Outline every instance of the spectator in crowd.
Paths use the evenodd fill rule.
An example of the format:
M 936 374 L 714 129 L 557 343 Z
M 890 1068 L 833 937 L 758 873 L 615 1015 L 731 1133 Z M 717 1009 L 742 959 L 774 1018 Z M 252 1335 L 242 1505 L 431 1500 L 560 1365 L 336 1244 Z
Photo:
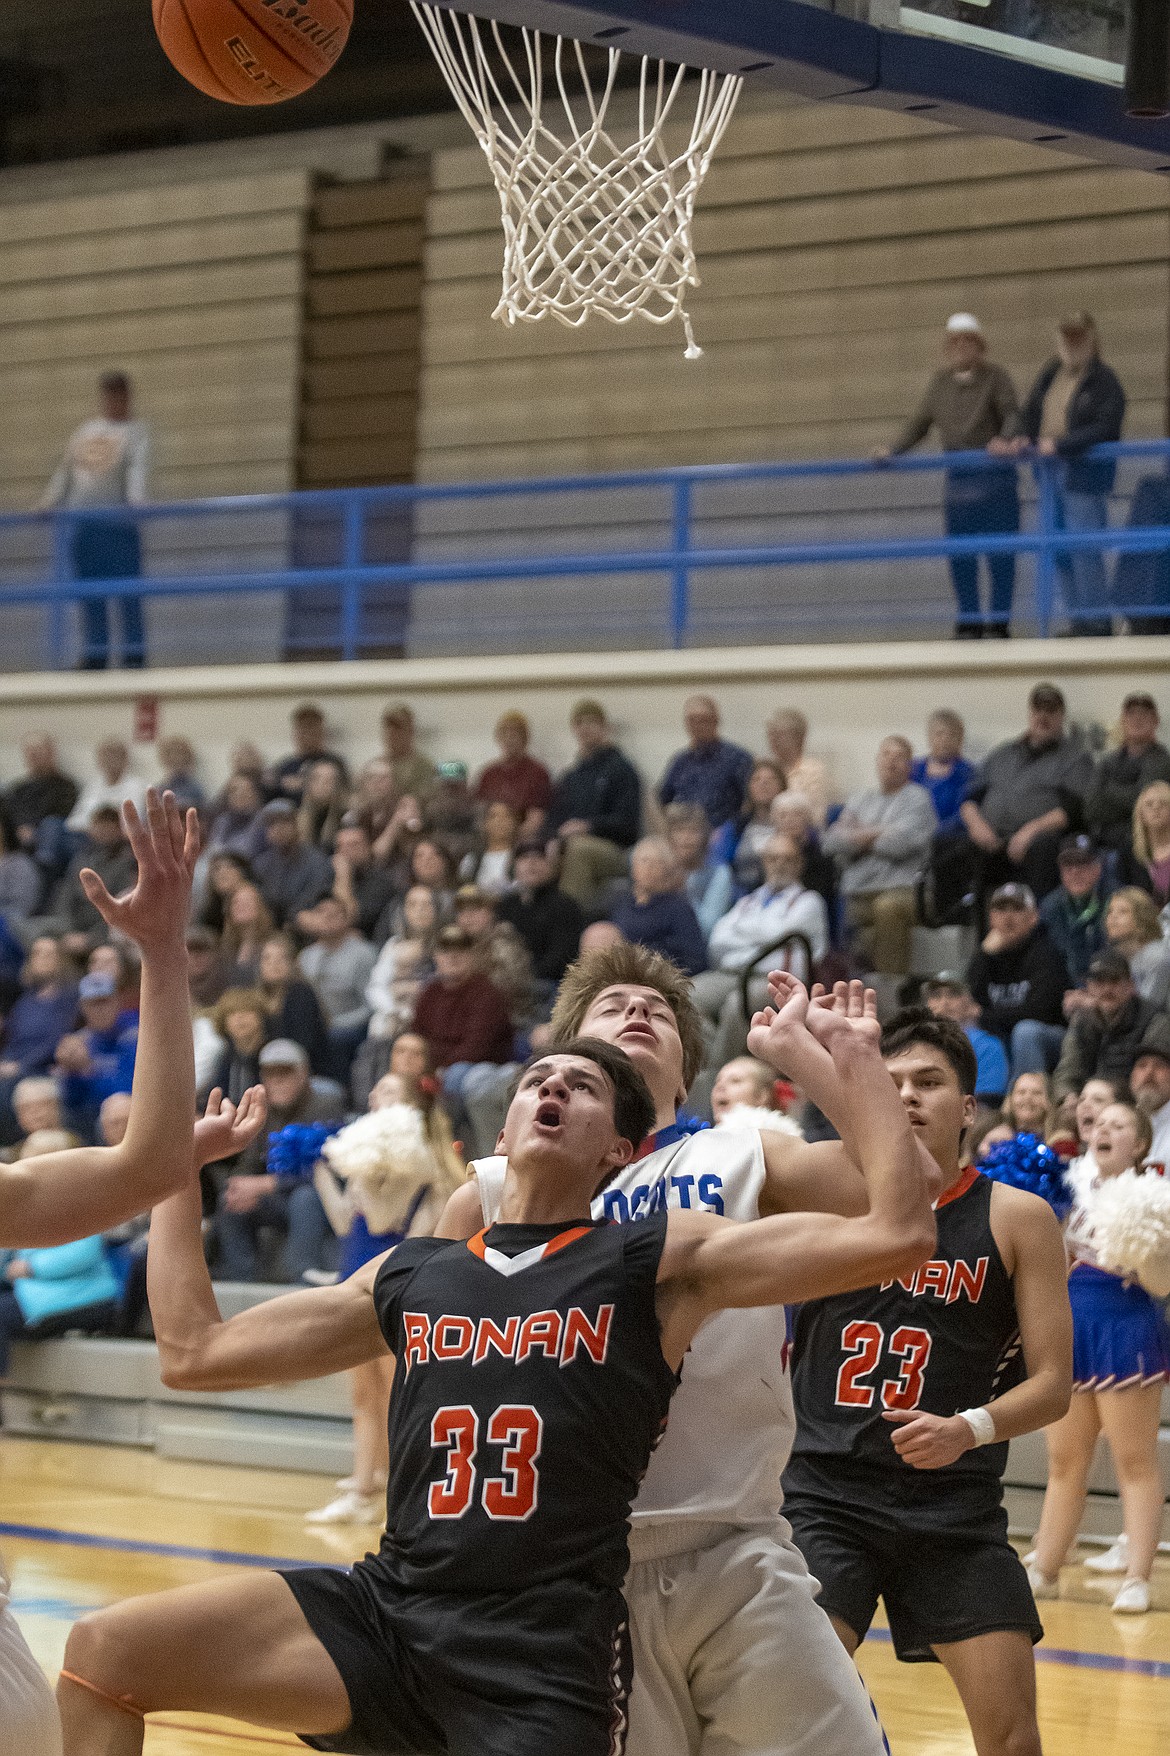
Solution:
M 268 1099 L 267 1126 L 237 1160 L 221 1186 L 214 1227 L 219 1254 L 219 1278 L 234 1281 L 255 1281 L 260 1278 L 259 1232 L 268 1227 L 285 1234 L 284 1280 L 301 1282 L 306 1272 L 321 1269 L 330 1226 L 310 1176 L 281 1177 L 266 1171 L 268 1137 L 288 1125 L 339 1120 L 345 1111 L 339 1090 L 314 1088 L 305 1051 L 294 1041 L 278 1039 L 268 1042 L 259 1053 L 260 1076 Z
M 686 975 L 694 976 L 707 967 L 705 939 L 691 903 L 683 892 L 683 874 L 665 837 L 647 837 L 636 843 L 631 853 L 631 891 L 619 898 L 610 915 L 627 941 L 648 947 L 673 961 Z
M 1109 948 L 1126 958 L 1138 995 L 1164 1011 L 1170 1002 L 1170 948 L 1163 937 L 1156 905 L 1146 892 L 1136 887 L 1126 887 L 1114 893 L 1107 905 L 1104 922 L 1104 934 Z
M 113 980 L 120 1008 L 124 1011 L 138 1011 L 140 1006 L 141 966 L 133 947 L 124 943 L 117 944 L 113 942 L 93 947 L 86 961 L 86 973 L 107 975 Z
M 914 759 L 910 778 L 929 792 L 936 816 L 938 834 L 952 834 L 961 828 L 960 808 L 975 774 L 974 766 L 962 755 L 965 732 L 964 722 L 952 709 L 942 708 L 932 713 L 927 720 L 927 755 Z
M 303 795 L 297 818 L 300 839 L 305 846 L 317 848 L 328 856 L 332 854 L 338 829 L 347 809 L 349 787 L 343 771 L 331 760 L 317 758 L 308 765 L 303 774 Z
M 999 1037 L 979 1024 L 980 1009 L 966 983 L 956 975 L 944 972 L 923 982 L 922 1000 L 934 1016 L 950 1019 L 961 1026 L 975 1051 L 977 1066 L 975 1095 L 981 1108 L 999 1110 L 1009 1083 L 1009 1066 L 1003 1043 Z
M 338 826 L 332 860 L 333 878 L 332 895 L 342 903 L 351 922 L 366 940 L 376 941 L 378 925 L 386 909 L 396 900 L 397 894 L 392 879 L 384 869 L 375 863 L 368 828 L 359 813 L 350 810 L 342 817 Z
M 372 849 L 375 861 L 389 871 L 400 892 L 411 882 L 410 863 L 414 850 L 423 837 L 422 807 L 413 795 L 404 795 L 395 805 L 392 814 L 381 832 L 374 841 Z
M 838 861 L 847 919 L 859 953 L 869 967 L 883 974 L 906 975 L 910 963 L 911 935 L 916 916 L 916 888 L 924 873 L 935 826 L 934 810 L 927 790 L 909 779 L 914 754 L 908 740 L 896 734 L 881 741 L 876 760 L 878 787 L 855 793 L 824 838 L 824 846 Z
M 1018 1074 L 1012 1081 L 1003 1103 L 1002 1117 L 1016 1135 L 1025 1133 L 1032 1134 L 1045 1143 L 1050 1140 L 1056 1128 L 1056 1116 L 1048 1076 L 1037 1071 Z
M 10 1344 L 17 1339 L 32 1340 L 61 1336 L 71 1329 L 91 1333 L 110 1332 L 116 1318 L 118 1286 L 99 1235 L 42 1249 L 0 1252 L 0 1380 L 8 1373 Z M 70 1144 L 70 1136 L 51 1133 L 37 1142 L 37 1151 L 59 1150 Z
M 129 1092 L 132 1087 L 138 1036 L 138 1013 L 122 1009 L 115 979 L 105 972 L 88 974 L 81 978 L 78 991 L 83 1028 L 62 1038 L 57 1046 L 55 1069 L 62 1082 L 62 1098 L 69 1125 L 87 1140 L 95 1139 L 98 1113 L 105 1098 L 116 1092 Z
M 73 779 L 59 770 L 55 740 L 44 734 L 38 734 L 24 742 L 23 751 L 26 773 L 3 794 L 2 810 L 20 848 L 36 861 L 43 893 L 62 876 L 73 850 L 66 824 L 76 804 L 79 791 Z
M 12 1094 L 12 1105 L 20 1135 L 25 1140 L 36 1132 L 59 1131 L 64 1128 L 60 1086 L 56 1078 L 44 1075 L 31 1075 L 17 1082 Z
M 310 770 L 317 762 L 329 762 L 344 780 L 348 778 L 346 765 L 339 754 L 327 748 L 325 715 L 319 706 L 307 701 L 295 708 L 290 716 L 293 751 L 273 765 L 268 777 L 269 789 L 274 796 L 288 800 L 296 807 L 302 803 Z
M 226 990 L 212 1010 L 212 1022 L 224 1046 L 210 1077 L 200 1086 L 200 1101 L 205 1102 L 210 1090 L 218 1086 L 233 1103 L 238 1104 L 246 1090 L 260 1080 L 259 1055 L 268 1035 L 269 1013 L 265 997 L 258 989 L 237 987 Z
M 684 703 L 683 714 L 689 744 L 672 758 L 658 787 L 657 797 L 662 808 L 676 801 L 701 804 L 715 829 L 736 818 L 742 809 L 753 760 L 748 750 L 719 738 L 720 714 L 714 699 L 707 695 L 693 695 Z
M 455 867 L 445 848 L 433 838 L 426 837 L 417 841 L 401 868 L 400 894 L 416 885 L 425 885 L 432 893 L 441 919 L 450 919 L 455 885 Z M 384 920 L 379 927 L 379 936 L 385 933 L 391 922 Z
M 297 960 L 300 971 L 317 996 L 326 1015 L 332 1075 L 345 1085 L 354 1052 L 365 1036 L 371 1016 L 365 993 L 378 956 L 373 946 L 352 927 L 345 904 L 333 894 L 323 897 L 314 909 L 300 916 L 301 927 L 311 933 L 311 939 Z
M 377 858 L 384 860 L 386 855 L 379 850 L 379 841 L 393 821 L 398 801 L 392 768 L 386 757 L 376 757 L 365 763 L 359 773 L 352 800 L 352 806 L 362 820 Z
M 1117 1101 L 1117 1091 L 1109 1081 L 1095 1078 L 1086 1082 L 1076 1099 L 1073 1111 L 1074 1150 L 1068 1170 L 1074 1174 L 1087 1167 L 1095 1174 L 1095 1162 L 1092 1157 L 1091 1142 L 1093 1129 L 1102 1110 Z
M 444 1101 L 457 1134 L 467 1140 L 469 1129 L 466 1105 L 482 1081 L 494 1082 L 497 1066 L 511 1061 L 514 1031 L 505 1001 L 490 981 L 477 967 L 476 949 L 471 937 L 458 927 L 449 925 L 438 932 L 435 949 L 436 977 L 421 990 L 412 1027 L 425 1040 L 442 1087 Z
M 207 803 L 205 790 L 197 778 L 198 760 L 193 746 L 186 737 L 172 735 L 159 740 L 158 753 L 161 772 L 159 787 L 172 792 L 181 808 L 193 807 L 202 811 Z
M 1134 806 L 1130 851 L 1122 855 L 1121 874 L 1124 881 L 1150 891 L 1160 909 L 1170 902 L 1170 782 L 1154 781 L 1143 788 Z
M 496 896 L 503 894 L 512 887 L 512 865 L 516 846 L 520 836 L 520 818 L 510 805 L 501 801 L 493 801 L 484 807 L 480 847 L 465 856 L 458 870 L 461 883 L 472 883 Z
M 973 886 L 982 892 L 992 885 L 1017 878 L 1039 896 L 1045 896 L 1058 884 L 1057 852 L 1064 837 L 1078 826 L 1092 773 L 1091 757 L 1066 730 L 1064 696 L 1052 683 L 1038 683 L 1029 694 L 1027 730 L 1023 736 L 996 746 L 980 767 L 960 812 L 973 852 Z
M 454 899 L 455 923 L 472 941 L 478 970 L 488 978 L 503 998 L 513 1022 L 522 1023 L 535 1017 L 536 1005 L 532 964 L 527 948 L 514 926 L 497 918 L 497 896 L 474 885 L 464 885 L 457 891 Z
M 719 1071 L 711 1090 L 711 1113 L 716 1126 L 735 1126 L 752 1125 L 752 1119 L 744 1112 L 756 1112 L 760 1128 L 801 1135 L 800 1127 L 788 1118 L 778 1095 L 778 1090 L 786 1090 L 794 1099 L 796 1090 L 777 1079 L 774 1069 L 750 1055 L 744 1055 L 725 1064 Z
M 1045 1430 L 1049 1462 L 1048 1479 L 1034 1554 L 1027 1569 L 1034 1596 L 1041 1599 L 1058 1597 L 1060 1568 L 1076 1535 L 1085 1504 L 1088 1476 L 1100 1433 L 1108 1440 L 1120 1491 L 1125 1538 L 1125 1576 L 1111 1606 L 1115 1612 L 1142 1613 L 1150 1609 L 1149 1581 L 1161 1531 L 1165 1493 L 1159 1457 L 1159 1431 L 1161 1395 L 1170 1377 L 1170 1333 L 1156 1300 L 1135 1280 L 1110 1273 L 1098 1266 L 1090 1210 L 1079 1201 L 1067 1220 L 1066 1243 L 1074 1263 L 1068 1284 L 1073 1318 L 1073 1395 L 1067 1415 Z M 1142 1169 L 1152 1141 L 1148 1117 L 1124 1102 L 1103 1108 L 1092 1135 L 1096 1182 Z
M 333 875 L 329 859 L 320 849 L 304 845 L 301 839 L 296 810 L 287 799 L 274 799 L 260 812 L 266 844 L 253 861 L 255 876 L 266 903 L 278 925 L 294 922 L 300 912 L 311 907 L 332 889 Z
M 433 950 L 440 919 L 435 895 L 427 886 L 415 885 L 408 891 L 402 902 L 400 929 L 385 940 L 380 949 L 366 989 L 366 1000 L 371 1012 L 370 1034 L 375 1038 L 391 1040 L 410 1025 L 422 986 L 434 976 Z
M 694 911 L 705 943 L 716 923 L 729 909 L 735 896 L 735 885 L 730 865 L 715 855 L 710 846 L 710 824 L 702 807 L 679 802 L 666 807 L 664 814 L 667 840 L 674 858 L 683 876 L 683 890 Z
M 988 930 L 967 971 L 967 984 L 980 1009 L 980 1023 L 1008 1047 L 1011 1072 L 1049 1071 L 1057 1062 L 1064 1037 L 1063 998 L 1070 985 L 1066 966 L 1040 919 L 1033 893 L 1024 885 L 1004 884 L 990 898 Z
M 10 1097 L 17 1082 L 30 1075 L 48 1072 L 54 1063 L 58 1041 L 75 1025 L 78 1007 L 77 986 L 68 973 L 60 943 L 54 938 L 44 934 L 33 941 L 21 973 L 22 993 L 11 1008 L 0 1032 L 0 1141 L 11 1145 L 16 1137 Z
M 500 899 L 498 910 L 500 920 L 510 923 L 517 931 L 530 953 L 535 977 L 549 995 L 575 957 L 585 917 L 578 903 L 558 886 L 553 862 L 542 839 L 522 841 L 517 848 L 514 863 L 515 889 Z
M 230 854 L 250 865 L 266 845 L 262 813 L 265 803 L 264 792 L 258 780 L 252 775 L 238 774 L 231 776 L 224 790 L 222 802 L 212 818 L 206 845 L 206 855 Z
M 425 833 L 441 845 L 456 868 L 475 846 L 478 839 L 478 815 L 475 801 L 468 784 L 468 769 L 462 761 L 444 761 L 437 766 L 435 786 L 423 812 Z
M 499 718 L 493 734 L 501 753 L 499 759 L 486 765 L 476 780 L 474 794 L 482 806 L 498 803 L 508 806 L 524 834 L 540 834 L 552 801 L 552 781 L 548 769 L 529 754 L 530 728 L 524 713 L 510 709 Z
M 257 886 L 252 883 L 243 883 L 231 894 L 227 907 L 227 916 L 222 937 L 222 948 L 231 965 L 233 982 L 253 983 L 257 978 L 261 948 L 276 928 L 274 919 Z
M 574 705 L 569 722 L 579 750 L 578 760 L 556 780 L 546 828 L 561 842 L 561 877 L 563 890 L 584 909 L 595 908 L 609 882 L 627 873 L 629 852 L 641 832 L 641 781 L 635 767 L 617 748 L 604 709 L 599 702 L 585 698 Z
M 1071 983 L 1078 988 L 1083 984 L 1090 962 L 1105 943 L 1105 909 L 1112 887 L 1106 880 L 1101 855 L 1089 835 L 1080 834 L 1067 837 L 1062 841 L 1058 855 L 1059 885 L 1040 904 L 1040 917 L 1052 941 L 1063 957 Z
M 83 421 L 72 433 L 63 456 L 38 506 L 42 509 L 62 509 L 85 515 L 74 518 L 70 532 L 70 553 L 74 577 L 82 580 L 135 578 L 141 571 L 141 540 L 136 520 L 115 509 L 142 505 L 146 502 L 150 456 L 150 434 L 146 423 L 134 418 L 132 384 L 124 371 L 105 372 L 98 381 L 100 414 Z M 108 599 L 95 596 L 82 599 L 82 669 L 105 669 L 111 659 Z M 119 596 L 124 667 L 141 669 L 145 664 L 145 629 L 141 596 Z
M 828 925 L 823 899 L 800 883 L 801 851 L 791 839 L 776 834 L 763 850 L 765 884 L 738 902 L 715 926 L 707 949 L 711 967 L 694 980 L 693 998 L 704 1018 L 708 1065 L 716 1068 L 744 1051 L 748 1025 L 740 997 L 742 973 L 788 935 L 801 936 L 808 942 L 808 956 L 800 946 L 787 946 L 756 971 L 748 987 L 748 1010 L 767 1004 L 767 968 L 782 964 L 804 980 L 810 979 L 809 957 L 814 964 L 828 949 Z
M 137 873 L 137 863 L 124 831 L 120 809 L 108 804 L 96 807 L 89 820 L 87 839 L 71 861 L 54 899 L 53 910 L 64 931 L 63 946 L 67 953 L 80 959 L 87 955 L 94 944 L 104 942 L 108 936 L 106 924 L 86 895 L 79 874 L 84 868 L 92 869 L 102 878 L 112 896 L 117 896 L 134 885 Z
M 319 1076 L 332 1076 L 332 1066 L 326 1017 L 314 988 L 298 974 L 295 944 L 288 934 L 278 931 L 269 936 L 261 946 L 258 962 L 258 987 L 265 1000 L 269 1018 L 267 1035 L 271 1038 L 293 1040 L 305 1051 L 312 1073 Z
M 1170 1048 L 1170 1016 L 1138 995 L 1126 959 L 1113 950 L 1105 950 L 1095 958 L 1088 971 L 1086 990 L 1090 1004 L 1077 1010 L 1071 1019 L 1053 1078 L 1056 1100 L 1061 1104 L 1076 1096 L 1089 1078 L 1107 1078 L 1118 1091 L 1128 1091 L 1130 1073 L 1138 1055 L 1150 1048 Z
M 424 805 L 434 789 L 436 778 L 435 765 L 415 747 L 416 728 L 413 712 L 406 703 L 393 703 L 384 710 L 382 717 L 384 753 L 389 766 L 396 799 L 409 794 Z
M 33 859 L 18 846 L 9 822 L 0 812 L 0 913 L 11 929 L 17 927 L 38 911 L 42 887 L 41 873 Z
M 1141 1052 L 1135 1061 L 1130 1076 L 1130 1087 L 1135 1104 L 1149 1120 L 1152 1132 L 1152 1141 L 1147 1157 L 1147 1167 L 1165 1176 L 1170 1168 L 1170 1049 L 1149 1047 Z
M 1117 375 L 1100 359 L 1098 330 L 1092 316 L 1079 310 L 1058 323 L 1057 354 L 1044 365 L 1030 391 L 1020 415 L 1026 443 L 1031 441 L 1040 457 L 1057 459 L 1056 528 L 1078 533 L 1106 529 L 1108 524 L 1108 496 L 1114 485 L 1116 464 L 1086 456 L 1093 445 L 1120 440 L 1126 404 L 1125 394 Z M 1108 609 L 1105 553 L 1099 548 L 1082 548 L 1057 554 L 1072 635 L 1110 634 L 1112 625 Z
M 945 452 L 987 451 L 1002 458 L 1018 431 L 1019 407 L 1015 387 L 1005 369 L 987 360 L 985 335 L 976 317 L 963 311 L 948 318 L 943 341 L 944 364 L 931 378 L 922 401 L 891 447 L 874 455 L 879 463 L 914 449 L 934 426 Z M 957 463 L 947 469 L 944 507 L 947 535 L 959 538 L 1019 530 L 1019 503 L 1015 468 L 1005 460 L 993 464 Z M 949 562 L 957 606 L 956 639 L 1008 637 L 1015 577 L 1015 554 L 1009 551 L 985 555 L 991 582 L 989 611 L 981 611 L 977 555 L 952 556 Z
M 834 919 L 838 887 L 837 867 L 831 856 L 824 851 L 814 821 L 813 809 L 804 794 L 787 791 L 778 796 L 771 808 L 772 823 L 776 832 L 793 840 L 801 850 L 802 858 L 801 882 L 808 888 L 817 892 L 825 902 L 830 922 Z
M 719 830 L 713 840 L 713 851 L 716 857 L 731 864 L 735 881 L 742 893 L 758 888 L 763 876 L 760 852 L 775 832 L 770 809 L 785 789 L 784 775 L 778 764 L 766 758 L 755 762 L 749 775 L 744 803 L 738 815 Z
M 242 773 L 256 783 L 263 802 L 271 796 L 268 786 L 266 766 L 258 746 L 250 740 L 240 740 L 232 748 L 229 758 L 229 780 Z M 212 801 L 212 811 L 218 810 L 222 804 L 223 792 Z
M 1086 826 L 1101 845 L 1122 852 L 1130 849 L 1134 811 L 1141 793 L 1154 782 L 1170 783 L 1170 753 L 1158 739 L 1159 715 L 1153 697 L 1144 691 L 1127 694 L 1121 709 L 1119 747 L 1103 755 L 1091 778 L 1083 807 Z
M 786 790 L 803 796 L 807 802 L 814 829 L 823 828 L 830 803 L 830 793 L 827 766 L 821 759 L 806 753 L 808 722 L 806 716 L 797 709 L 785 708 L 776 711 L 767 722 L 766 732 L 771 753 L 784 776 Z
M 131 800 L 141 816 L 145 811 L 147 782 L 129 771 L 129 752 L 125 742 L 116 738 L 106 738 L 95 747 L 97 774 L 83 786 L 66 824 L 71 830 L 84 832 L 89 829 L 94 812 L 101 808 L 112 808 L 120 816 L 123 802 Z
M 224 932 L 231 899 L 240 888 L 247 884 L 254 884 L 254 875 L 249 861 L 238 854 L 221 851 L 214 854 L 207 863 L 206 880 L 198 913 L 199 924 L 207 927 L 218 935 Z

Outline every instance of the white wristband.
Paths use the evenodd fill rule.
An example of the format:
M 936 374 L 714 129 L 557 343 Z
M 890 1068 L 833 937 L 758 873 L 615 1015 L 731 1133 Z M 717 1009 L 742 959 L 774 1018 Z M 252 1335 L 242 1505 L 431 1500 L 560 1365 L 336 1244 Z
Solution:
M 996 1442 L 997 1436 L 993 1416 L 986 1407 L 978 1407 L 959 1412 L 959 1417 L 966 1421 L 974 1435 L 975 1446 L 979 1447 Z

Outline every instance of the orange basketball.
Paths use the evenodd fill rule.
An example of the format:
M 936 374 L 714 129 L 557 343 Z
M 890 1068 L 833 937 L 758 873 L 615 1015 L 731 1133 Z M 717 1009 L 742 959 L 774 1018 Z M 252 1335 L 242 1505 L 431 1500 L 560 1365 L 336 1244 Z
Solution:
M 154 25 L 162 47 L 176 69 L 201 91 L 222 101 L 244 105 L 274 104 L 303 93 L 331 69 L 345 45 L 352 22 L 353 0 L 152 0 Z

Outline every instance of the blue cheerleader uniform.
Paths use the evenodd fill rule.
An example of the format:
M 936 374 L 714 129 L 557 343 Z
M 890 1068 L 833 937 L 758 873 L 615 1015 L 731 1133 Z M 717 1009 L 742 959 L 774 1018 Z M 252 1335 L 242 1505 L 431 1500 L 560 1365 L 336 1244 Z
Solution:
M 419 1210 L 431 1192 L 429 1185 L 424 1185 L 417 1193 L 405 1217 L 402 1229 L 372 1234 L 363 1215 L 356 1212 L 342 1245 L 339 1269 L 339 1280 L 346 1280 L 367 1263 L 401 1242 L 408 1235 Z
M 1143 1287 L 1083 1261 L 1075 1264 L 1069 1279 L 1069 1293 L 1073 1317 L 1074 1353 L 1074 1388 L 1079 1391 L 1105 1391 L 1170 1381 L 1170 1331 L 1158 1303 Z

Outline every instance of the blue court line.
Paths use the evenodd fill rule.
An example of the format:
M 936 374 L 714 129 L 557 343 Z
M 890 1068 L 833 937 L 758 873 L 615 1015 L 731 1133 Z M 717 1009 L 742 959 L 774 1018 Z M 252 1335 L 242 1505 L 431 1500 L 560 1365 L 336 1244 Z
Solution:
M 1144 1675 L 1159 1680 L 1170 1681 L 1170 1661 L 1129 1657 L 1042 1645 L 1033 1648 L 1037 1662 L 1079 1668 Z M 892 1644 L 891 1632 L 885 1628 L 871 1628 L 866 1639 Z
M 47 1543 L 126 1553 L 133 1553 L 265 1568 L 297 1569 L 336 1564 L 295 1558 L 281 1558 L 244 1551 L 217 1549 L 67 1531 L 56 1528 L 0 1521 L 0 1535 Z M 1036 1661 L 1073 1667 L 1143 1675 L 1165 1681 L 1170 1680 L 1170 1661 L 1138 1658 L 1040 1645 L 1035 1650 Z M 14 1602 L 15 1608 L 34 1613 L 39 1604 L 64 1603 L 68 1600 L 31 1600 Z M 867 1638 L 889 1644 L 893 1640 L 887 1628 L 872 1628 Z

